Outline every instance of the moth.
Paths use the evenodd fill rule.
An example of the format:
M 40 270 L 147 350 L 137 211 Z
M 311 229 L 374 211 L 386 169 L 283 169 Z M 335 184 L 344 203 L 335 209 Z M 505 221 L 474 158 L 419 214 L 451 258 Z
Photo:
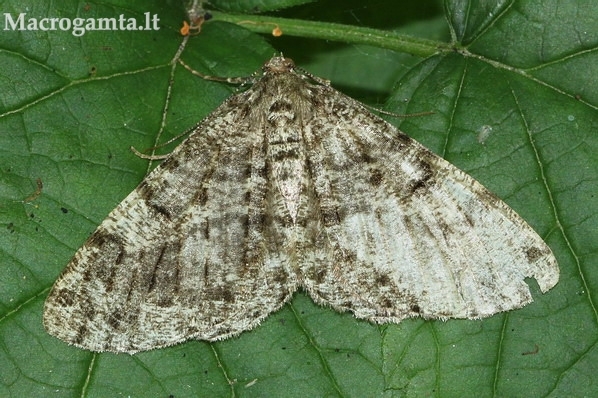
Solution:
M 56 281 L 46 301 L 43 316 L 46 331 L 67 343 L 90 350 L 133 353 L 172 345 L 191 339 L 212 341 L 224 339 L 255 327 L 269 314 L 281 308 L 299 288 L 307 292 L 315 302 L 375 323 L 399 322 L 412 316 L 430 319 L 466 318 L 475 319 L 522 307 L 533 300 L 524 278 L 535 278 L 543 293 L 559 282 L 559 267 L 550 249 L 522 218 L 475 180 L 366 109 L 363 105 L 332 88 L 327 82 L 297 68 L 291 59 L 274 55 L 248 89 L 231 97 L 191 130 L 191 134 L 114 209 L 78 251 Z

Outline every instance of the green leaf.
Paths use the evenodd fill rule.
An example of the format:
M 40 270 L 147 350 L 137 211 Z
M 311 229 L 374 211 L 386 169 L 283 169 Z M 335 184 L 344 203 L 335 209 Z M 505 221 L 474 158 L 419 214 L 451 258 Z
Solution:
M 594 131 L 598 125 L 597 55 L 598 5 L 581 1 L 445 1 L 443 18 L 436 2 L 404 1 L 398 10 L 393 0 L 343 2 L 342 6 L 319 2 L 289 9 L 273 16 L 214 14 L 188 42 L 181 59 L 199 71 L 216 76 L 249 76 L 276 52 L 281 51 L 310 72 L 330 80 L 335 87 L 357 99 L 399 113 L 434 112 L 426 116 L 388 119 L 402 130 L 469 173 L 502 198 L 537 230 L 554 251 L 561 269 L 560 283 L 544 296 L 530 279 L 535 302 L 524 308 L 482 320 L 426 321 L 414 318 L 395 325 L 376 326 L 316 305 L 303 292 L 253 330 L 219 343 L 193 342 L 135 355 L 95 354 L 69 346 L 46 334 L 41 323 L 42 304 L 58 274 L 105 216 L 138 184 L 152 165 L 131 153 L 129 146 L 142 150 L 174 137 L 203 118 L 236 89 L 227 84 L 205 81 L 170 63 L 182 42 L 179 30 L 185 17 L 185 3 L 111 0 L 98 3 L 66 1 L 48 5 L 5 2 L 2 10 L 16 18 L 22 11 L 29 17 L 86 18 L 126 17 L 143 22 L 147 12 L 160 18 L 159 31 L 90 31 L 77 38 L 69 31 L 2 31 L 0 38 L 0 284 L 0 396 L 209 396 L 478 396 L 593 396 L 598 387 L 593 375 L 598 356 L 597 270 L 598 144 Z M 261 36 L 250 30 L 270 32 L 269 20 L 280 26 L 283 37 Z M 246 0 L 243 10 L 260 10 L 267 2 Z M 282 9 L 297 2 L 268 2 L 268 9 Z M 173 144 L 158 150 L 168 153 Z

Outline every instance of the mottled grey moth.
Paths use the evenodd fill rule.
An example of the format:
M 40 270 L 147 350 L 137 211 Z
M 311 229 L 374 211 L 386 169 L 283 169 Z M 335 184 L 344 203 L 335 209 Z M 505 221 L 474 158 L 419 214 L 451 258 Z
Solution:
M 533 300 L 524 278 L 534 277 L 543 293 L 558 283 L 558 265 L 548 246 L 513 210 L 464 172 L 439 157 L 351 99 L 330 87 L 327 82 L 297 69 L 291 60 L 277 55 L 264 65 L 263 72 L 246 91 L 234 95 L 191 130 L 191 134 L 117 206 L 82 246 L 55 283 L 44 306 L 44 325 L 49 333 L 73 345 L 91 350 L 133 353 L 172 345 L 190 339 L 214 341 L 237 335 L 258 325 L 269 314 L 281 308 L 299 288 L 307 292 L 316 302 L 376 323 L 397 322 L 413 316 L 429 319 L 479 318 L 524 306 Z

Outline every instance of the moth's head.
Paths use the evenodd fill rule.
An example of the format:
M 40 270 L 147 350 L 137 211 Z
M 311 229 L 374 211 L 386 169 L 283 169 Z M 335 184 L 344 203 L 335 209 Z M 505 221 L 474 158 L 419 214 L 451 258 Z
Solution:
M 279 56 L 273 56 L 270 60 L 266 62 L 262 68 L 265 74 L 271 73 L 269 74 L 286 73 L 291 72 L 295 69 L 295 65 L 293 60 L 289 58 L 285 58 L 281 55 Z

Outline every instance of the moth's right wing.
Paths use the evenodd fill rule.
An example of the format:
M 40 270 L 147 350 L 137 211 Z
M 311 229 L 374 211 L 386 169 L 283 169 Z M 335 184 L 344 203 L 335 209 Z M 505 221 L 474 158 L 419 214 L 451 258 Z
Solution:
M 320 233 L 314 237 L 313 263 L 305 263 L 302 282 L 316 301 L 342 311 L 351 311 L 358 317 L 377 322 L 397 322 L 407 317 L 420 316 L 427 318 L 476 318 L 523 306 L 533 299 L 524 278 L 535 278 L 543 292 L 554 286 L 559 278 L 558 265 L 549 247 L 516 213 L 474 179 L 403 134 L 350 99 L 328 87 L 322 87 L 326 92 L 319 96 L 329 100 L 328 107 L 336 110 L 335 119 L 306 135 L 313 183 L 313 200 L 320 208 Z

